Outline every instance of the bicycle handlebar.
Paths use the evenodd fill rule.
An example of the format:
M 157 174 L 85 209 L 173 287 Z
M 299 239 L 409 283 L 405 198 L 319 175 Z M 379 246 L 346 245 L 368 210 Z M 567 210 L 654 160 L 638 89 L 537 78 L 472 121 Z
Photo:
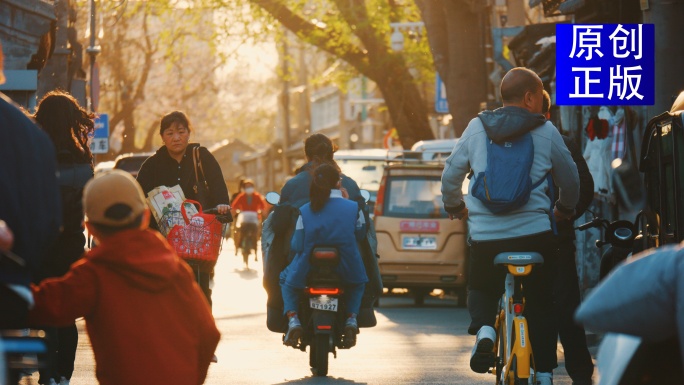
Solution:
M 583 224 L 574 229 L 582 231 L 589 229 L 590 228 L 602 226 L 606 221 L 598 217 L 595 217 L 589 222 Z
M 217 208 L 212 208 L 204 210 L 203 209 L 203 213 L 216 215 L 216 218 L 219 222 L 224 223 L 229 223 L 233 222 L 233 218 L 231 213 L 230 212 L 230 211 L 225 214 L 219 214 Z

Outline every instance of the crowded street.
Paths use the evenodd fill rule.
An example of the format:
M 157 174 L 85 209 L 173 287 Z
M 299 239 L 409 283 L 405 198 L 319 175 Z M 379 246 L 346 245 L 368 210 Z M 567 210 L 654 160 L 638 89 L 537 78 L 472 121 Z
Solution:
M 202 385 L 245 384 L 684 385 L 684 220 L 684 0 L 0 0 L 0 385 Z
M 206 383 L 212 385 L 235 384 L 401 384 L 436 384 L 481 385 L 493 383 L 493 375 L 472 373 L 467 366 L 474 337 L 467 335 L 468 313 L 465 308 L 457 308 L 455 298 L 429 297 L 423 307 L 416 307 L 411 297 L 399 294 L 382 296 L 380 307 L 376 309 L 378 326 L 360 331 L 358 346 L 349 350 L 338 350 L 337 360 L 330 357 L 330 372 L 327 378 L 312 376 L 308 364 L 308 354 L 282 345 L 282 335 L 268 331 L 265 325 L 265 292 L 262 286 L 262 274 L 261 259 L 257 264 L 251 257 L 249 270 L 244 269 L 241 256 L 235 256 L 232 240 L 224 241 L 224 248 L 217 264 L 213 314 L 222 337 L 217 349 L 218 363 L 211 364 Z M 80 319 L 77 323 L 79 331 L 79 342 L 72 384 L 95 384 L 95 365 L 84 322 Z M 559 344 L 559 367 L 554 373 L 554 385 L 570 385 L 571 381 L 565 372 L 561 345 Z M 37 384 L 38 375 L 34 374 L 31 378 L 23 379 L 22 385 Z

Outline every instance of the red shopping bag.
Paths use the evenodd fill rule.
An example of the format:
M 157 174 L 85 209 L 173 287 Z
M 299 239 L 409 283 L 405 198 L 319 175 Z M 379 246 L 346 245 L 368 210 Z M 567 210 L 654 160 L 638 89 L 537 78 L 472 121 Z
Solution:
M 220 252 L 223 235 L 223 224 L 217 220 L 215 215 L 202 213 L 202 208 L 199 202 L 191 200 L 185 200 L 181 206 L 181 217 L 172 214 L 168 215 L 167 221 L 174 218 L 182 219 L 182 223 L 174 223 L 167 236 L 168 243 L 176 250 L 179 257 L 200 265 L 203 270 L 210 270 L 216 263 Z M 191 218 L 188 217 L 185 207 L 185 202 L 196 204 L 199 208 L 199 212 Z M 177 220 L 174 222 L 181 222 Z

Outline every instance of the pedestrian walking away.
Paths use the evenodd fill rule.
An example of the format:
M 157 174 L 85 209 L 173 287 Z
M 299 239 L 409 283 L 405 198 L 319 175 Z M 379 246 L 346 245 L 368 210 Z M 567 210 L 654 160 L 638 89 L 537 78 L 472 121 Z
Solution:
M 575 214 L 572 218 L 558 222 L 557 274 L 554 283 L 554 306 L 559 338 L 564 350 L 565 367 L 574 385 L 591 385 L 594 366 L 586 341 L 585 329 L 573 321 L 574 313 L 580 304 L 581 300 L 575 255 L 575 234 L 573 226 L 573 222 L 585 212 L 594 199 L 594 185 L 592 176 L 580 149 L 569 136 L 562 135 L 563 140 L 568 148 L 577 167 L 580 184 L 579 200 L 575 209 Z M 549 94 L 544 90 L 543 114 L 547 115 L 551 104 Z
M 88 112 L 80 106 L 74 97 L 62 91 L 51 91 L 44 96 L 38 104 L 34 118 L 43 130 L 48 133 L 55 147 L 59 172 L 58 179 L 61 194 L 63 228 L 57 242 L 50 248 L 38 280 L 53 277 L 60 277 L 67 273 L 71 265 L 83 256 L 86 240 L 84 233 L 82 199 L 84 185 L 93 177 L 93 157 L 87 142 L 94 129 L 94 114 Z M 47 367 L 40 370 L 39 384 L 51 384 L 68 385 L 74 370 L 74 365 L 78 340 L 78 332 L 74 322 L 67 326 L 58 328 L 45 328 L 48 346 L 48 354 Z
M 101 385 L 134 384 L 165 384 L 194 385 L 203 383 L 213 354 L 220 337 L 209 308 L 187 264 L 180 260 L 160 233 L 147 229 L 150 215 L 141 188 L 131 175 L 121 170 L 111 170 L 98 175 L 85 186 L 83 203 L 88 231 L 97 239 L 99 245 L 90 251 L 61 278 L 51 278 L 32 288 L 35 304 L 28 317 L 32 325 L 66 326 L 72 324 L 76 318 L 84 316 L 96 363 L 96 376 Z
M 536 252 L 543 256 L 544 264 L 523 280 L 527 302 L 524 312 L 529 324 L 538 380 L 543 385 L 552 384 L 552 371 L 557 366 L 556 355 L 557 332 L 553 318 L 553 279 L 556 273 L 553 221 L 572 217 L 578 198 L 578 173 L 570 153 L 556 128 L 542 116 L 543 86 L 541 79 L 531 70 L 519 67 L 511 70 L 502 78 L 501 91 L 504 107 L 491 111 L 484 111 L 471 120 L 446 162 L 442 177 L 443 204 L 451 218 L 463 218 L 467 212 L 470 249 L 468 308 L 471 318 L 469 333 L 477 335 L 470 362 L 471 370 L 485 374 L 493 364 L 494 325 L 498 300 L 503 294 L 505 271 L 494 267 L 493 260 L 498 253 L 519 251 Z M 512 182 L 528 188 L 503 207 L 477 194 L 477 184 L 483 182 L 487 196 L 501 192 L 491 187 L 499 180 L 481 180 L 485 174 L 501 177 L 509 177 L 514 174 L 519 175 L 521 180 Z M 521 143 L 528 153 L 517 153 L 528 162 L 527 169 L 511 168 L 509 164 L 494 164 L 495 157 L 488 157 L 489 152 L 512 147 L 515 151 Z M 549 174 L 560 189 L 558 201 L 553 202 L 547 193 L 551 187 Z M 469 194 L 464 197 L 461 188 L 465 178 L 471 171 L 474 176 L 470 181 Z

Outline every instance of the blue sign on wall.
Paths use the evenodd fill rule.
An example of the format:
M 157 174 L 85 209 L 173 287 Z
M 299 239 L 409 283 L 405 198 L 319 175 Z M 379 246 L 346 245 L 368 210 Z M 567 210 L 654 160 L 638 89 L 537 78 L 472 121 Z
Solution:
M 92 154 L 101 154 L 109 152 L 109 119 L 108 114 L 104 113 L 102 114 L 98 114 L 95 119 L 95 128 L 93 137 L 91 141 L 90 147 Z
M 449 113 L 447 98 L 446 93 L 446 88 L 444 83 L 440 77 L 438 73 L 436 76 L 435 107 L 437 113 L 445 114 Z
M 655 37 L 654 24 L 557 24 L 556 29 L 556 104 L 561 105 L 654 105 L 654 96 L 655 55 L 654 51 Z

